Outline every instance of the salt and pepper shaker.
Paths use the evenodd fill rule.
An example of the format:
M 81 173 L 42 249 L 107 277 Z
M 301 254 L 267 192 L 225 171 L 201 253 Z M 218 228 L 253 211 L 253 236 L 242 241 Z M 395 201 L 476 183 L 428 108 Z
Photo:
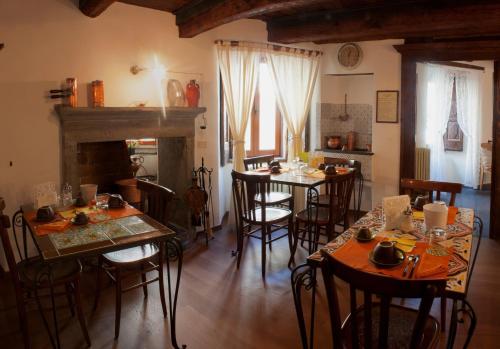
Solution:
M 409 232 L 413 230 L 414 230 L 413 221 L 412 211 L 410 206 L 409 205 L 403 213 L 402 218 L 402 220 L 400 226 L 400 230 L 405 233 Z

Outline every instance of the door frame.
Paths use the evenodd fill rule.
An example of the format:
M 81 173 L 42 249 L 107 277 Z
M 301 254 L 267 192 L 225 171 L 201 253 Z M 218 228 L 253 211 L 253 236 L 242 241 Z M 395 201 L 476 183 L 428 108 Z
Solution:
M 415 178 L 415 172 L 416 97 L 417 85 L 417 75 L 416 68 L 418 62 L 441 61 L 459 61 L 494 60 L 494 76 L 493 81 L 494 87 L 492 136 L 493 140 L 492 159 L 492 176 L 490 212 L 490 225 L 489 238 L 500 238 L 500 110 L 500 40 L 477 40 L 461 39 L 463 40 L 445 41 L 406 42 L 402 44 L 393 46 L 402 56 L 401 65 L 401 125 L 400 148 L 400 178 Z

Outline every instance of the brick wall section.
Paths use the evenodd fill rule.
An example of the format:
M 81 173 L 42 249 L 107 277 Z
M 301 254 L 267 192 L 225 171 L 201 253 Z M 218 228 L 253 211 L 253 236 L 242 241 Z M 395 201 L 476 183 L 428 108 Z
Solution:
M 98 192 L 117 192 L 114 182 L 121 179 L 132 178 L 133 174 L 130 165 L 130 161 L 127 148 L 125 141 L 112 141 L 108 142 L 78 143 L 77 150 L 78 171 L 80 178 L 80 183 L 85 184 L 90 183 L 98 185 Z

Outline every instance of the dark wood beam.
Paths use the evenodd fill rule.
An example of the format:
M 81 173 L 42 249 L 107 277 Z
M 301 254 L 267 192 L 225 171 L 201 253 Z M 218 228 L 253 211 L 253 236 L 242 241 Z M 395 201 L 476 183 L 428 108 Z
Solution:
M 311 41 L 319 43 L 375 40 L 403 38 L 436 38 L 491 36 L 500 34 L 500 4 L 492 1 L 475 1 L 435 2 L 398 5 L 363 10 L 309 14 L 305 13 L 299 16 L 268 21 L 267 25 L 269 42 L 289 43 Z
M 494 75 L 493 80 L 494 88 L 493 125 L 492 169 L 491 203 L 490 212 L 490 230 L 489 234 L 490 238 L 496 239 L 500 238 L 500 161 L 500 59 L 494 61 Z
M 464 60 L 468 61 L 479 60 L 491 60 L 500 59 L 500 40 L 477 40 L 473 41 L 449 42 L 427 42 L 403 44 L 399 45 L 394 45 L 394 48 L 404 56 L 411 56 L 414 60 L 421 61 L 447 61 Z
M 438 61 L 432 61 L 428 63 L 430 63 L 438 65 L 461 68 L 473 70 L 485 71 L 485 68 L 481 66 L 471 64 L 456 62 L 446 62 Z
M 79 0 L 79 8 L 86 16 L 93 17 L 93 18 L 98 16 L 104 11 L 112 4 L 117 0 Z
M 224 0 L 200 0 L 192 1 L 173 13 L 176 15 L 176 22 L 179 28 L 179 36 L 182 38 L 189 38 L 216 27 L 240 19 L 261 16 L 271 14 L 279 11 L 286 10 L 303 8 L 305 9 L 310 6 L 317 6 L 323 4 L 332 4 L 332 0 Z

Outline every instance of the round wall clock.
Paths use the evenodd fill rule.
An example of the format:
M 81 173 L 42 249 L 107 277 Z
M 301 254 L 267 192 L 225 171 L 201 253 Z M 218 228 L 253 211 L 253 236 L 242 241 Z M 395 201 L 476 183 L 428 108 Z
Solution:
M 346 43 L 339 48 L 338 55 L 338 60 L 341 66 L 348 69 L 354 69 L 360 65 L 362 58 L 362 50 L 357 44 L 353 43 Z

